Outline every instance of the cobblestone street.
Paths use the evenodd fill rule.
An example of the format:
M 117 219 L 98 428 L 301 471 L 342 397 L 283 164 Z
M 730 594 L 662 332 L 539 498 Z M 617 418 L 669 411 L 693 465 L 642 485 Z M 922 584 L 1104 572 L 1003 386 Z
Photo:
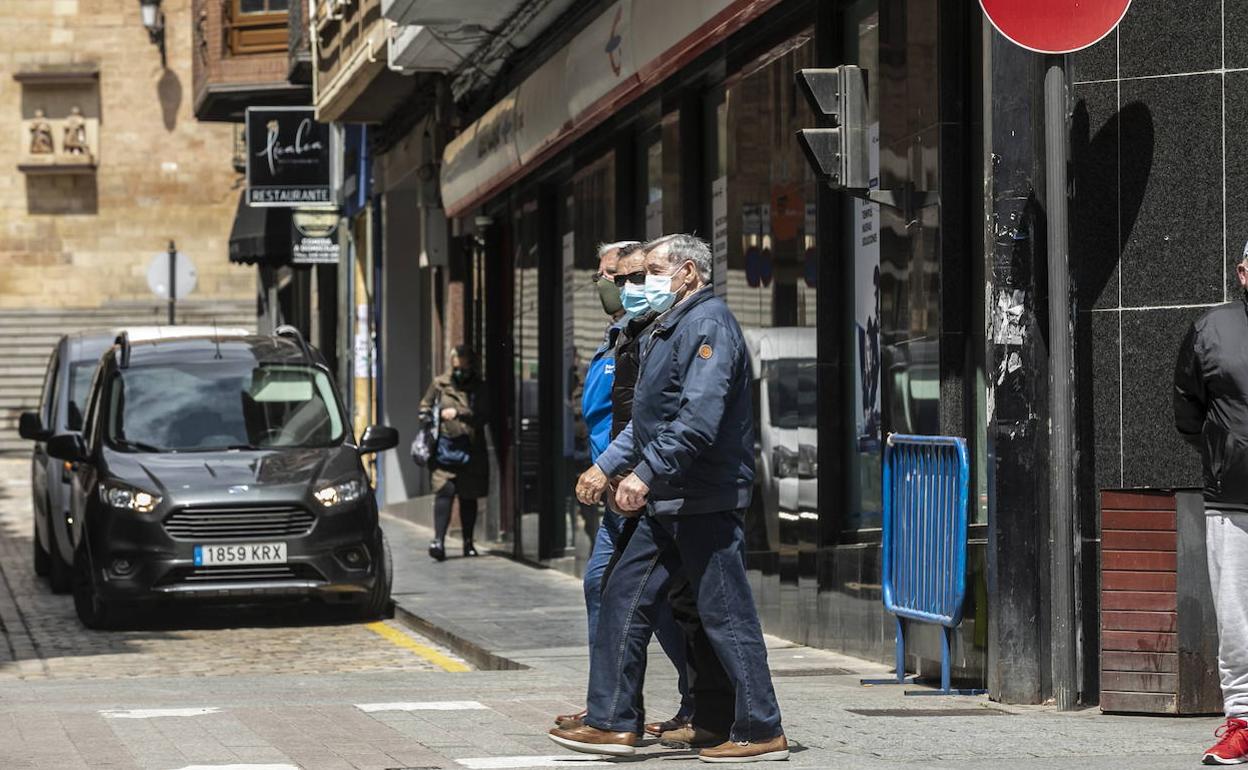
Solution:
M 60 679 L 287 674 L 309 674 L 358 671 L 441 671 L 437 664 L 413 650 L 423 648 L 463 664 L 448 651 L 392 621 L 377 623 L 347 622 L 318 605 L 243 608 L 217 607 L 166 610 L 138 618 L 132 630 L 101 632 L 84 629 L 75 615 L 71 596 L 52 594 L 46 581 L 35 576 L 32 566 L 32 527 L 28 459 L 0 459 L 0 631 L 0 678 L 43 678 Z M 408 647 L 396 642 L 410 639 Z
M 310 608 L 178 611 L 149 618 L 130 631 L 92 632 L 78 624 L 69 597 L 53 595 L 31 569 L 28 461 L 3 458 L 0 462 L 0 611 L 4 634 L 0 648 L 0 770 L 106 768 L 157 770 L 425 770 L 628 766 L 639 770 L 692 764 L 695 755 L 645 742 L 635 758 L 615 760 L 565 752 L 545 738 L 551 715 L 575 710 L 581 703 L 587 665 L 580 580 L 495 557 L 434 563 L 422 554 L 429 531 L 395 518 L 385 519 L 396 558 L 396 619 L 377 624 L 351 623 Z M 897 688 L 859 686 L 858 677 L 884 675 L 884 666 L 768 637 L 769 658 L 793 751 L 788 767 L 853 770 L 895 767 L 962 769 L 1012 767 L 1039 770 L 1118 767 L 1127 756 L 1135 768 L 1162 770 L 1196 765 L 1216 720 L 1107 716 L 1092 708 L 1062 715 L 1048 708 L 1003 706 L 981 698 L 905 698 Z M 659 715 L 674 709 L 674 676 L 655 646 L 647 679 L 646 702 Z M 481 670 L 398 620 L 407 622 L 497 670 Z

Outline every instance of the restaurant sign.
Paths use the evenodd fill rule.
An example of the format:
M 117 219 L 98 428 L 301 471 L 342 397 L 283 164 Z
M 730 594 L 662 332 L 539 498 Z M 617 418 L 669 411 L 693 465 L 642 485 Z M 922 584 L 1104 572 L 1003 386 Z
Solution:
M 339 215 L 336 210 L 312 209 L 293 211 L 291 220 L 292 230 L 291 264 L 336 264 L 339 259 L 339 248 L 338 231 Z
M 313 109 L 301 107 L 249 107 L 245 114 L 247 157 L 246 161 L 247 203 L 252 206 L 292 207 L 330 205 L 332 201 L 330 181 L 331 165 L 330 126 L 315 121 Z

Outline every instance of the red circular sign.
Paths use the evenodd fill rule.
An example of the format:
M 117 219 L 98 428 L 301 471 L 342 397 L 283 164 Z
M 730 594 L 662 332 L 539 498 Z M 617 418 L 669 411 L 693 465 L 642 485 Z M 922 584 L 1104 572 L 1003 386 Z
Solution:
M 1090 46 L 1109 34 L 1123 18 L 1132 0 L 980 0 L 984 12 L 999 32 L 1009 40 L 1027 49 L 1043 53 L 1070 53 Z

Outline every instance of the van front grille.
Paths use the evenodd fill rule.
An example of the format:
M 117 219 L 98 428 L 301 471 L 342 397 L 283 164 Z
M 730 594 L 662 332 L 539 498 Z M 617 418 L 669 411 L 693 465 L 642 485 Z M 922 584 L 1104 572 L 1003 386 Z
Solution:
M 163 523 L 164 528 L 171 537 L 178 540 L 209 541 L 239 541 L 302 536 L 310 532 L 315 522 L 315 516 L 309 511 L 299 506 L 272 506 L 232 507 L 188 507 L 175 510 L 166 517 Z

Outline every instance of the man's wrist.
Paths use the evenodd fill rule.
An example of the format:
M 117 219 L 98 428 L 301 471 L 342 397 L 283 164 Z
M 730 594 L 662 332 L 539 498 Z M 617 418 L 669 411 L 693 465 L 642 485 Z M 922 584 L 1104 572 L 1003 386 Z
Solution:
M 647 461 L 643 460 L 633 468 L 632 472 L 648 487 L 652 486 L 654 477 L 654 473 Z

